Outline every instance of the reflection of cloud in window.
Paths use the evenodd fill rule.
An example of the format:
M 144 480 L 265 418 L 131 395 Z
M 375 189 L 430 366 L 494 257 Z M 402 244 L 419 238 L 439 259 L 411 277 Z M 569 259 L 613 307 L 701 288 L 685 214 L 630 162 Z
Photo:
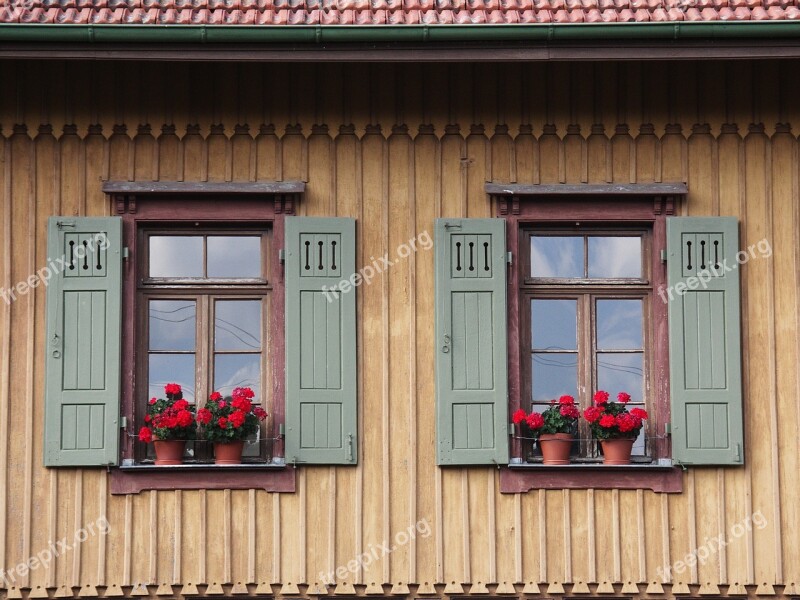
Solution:
M 575 237 L 532 237 L 531 242 L 531 267 L 533 276 L 549 278 L 558 277 L 583 277 L 583 262 L 582 239 Z
M 217 357 L 216 374 L 216 384 L 215 389 L 224 395 L 229 395 L 235 387 L 248 387 L 252 388 L 256 395 L 255 402 L 261 402 L 260 395 L 260 355 L 251 355 L 246 357 L 238 356 L 234 357 L 222 355 Z M 242 361 L 244 358 L 247 362 L 237 367 L 231 372 L 228 370 L 235 365 L 230 364 L 233 360 Z M 229 364 L 223 366 L 222 362 L 226 362 Z
M 195 329 L 196 325 L 195 319 L 194 302 L 170 301 L 150 301 L 149 306 L 150 332 L 150 349 L 169 350 L 189 350 L 194 348 Z
M 589 277 L 619 278 L 641 277 L 641 243 L 639 237 L 589 237 Z
M 150 257 L 150 277 L 203 277 L 202 261 L 203 253 L 202 237 L 193 236 L 152 236 L 149 243 Z
M 642 349 L 642 309 L 640 300 L 598 300 L 597 305 L 597 328 L 598 348 L 607 350 L 618 349 Z
M 251 236 L 209 236 L 208 241 L 208 277 L 261 277 L 260 237 Z

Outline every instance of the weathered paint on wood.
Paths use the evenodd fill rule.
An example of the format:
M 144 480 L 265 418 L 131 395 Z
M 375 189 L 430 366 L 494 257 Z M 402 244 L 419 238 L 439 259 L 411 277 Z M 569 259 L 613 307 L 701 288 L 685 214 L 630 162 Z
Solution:
M 745 460 L 744 468 L 695 468 L 684 475 L 683 494 L 634 490 L 538 490 L 522 494 L 501 494 L 495 469 L 440 469 L 435 466 L 433 252 L 419 251 L 384 272 L 358 293 L 359 466 L 300 468 L 295 493 L 273 494 L 250 490 L 169 491 L 110 497 L 105 470 L 47 470 L 42 467 L 44 286 L 0 308 L 0 568 L 9 569 L 100 517 L 107 516 L 111 529 L 14 581 L 9 596 L 28 586 L 37 594 L 105 592 L 109 596 L 141 583 L 189 594 L 195 589 L 287 593 L 314 585 L 320 578 L 424 519 L 431 531 L 345 574 L 349 584 L 398 595 L 452 589 L 478 594 L 506 581 L 525 594 L 579 592 L 586 583 L 596 593 L 755 593 L 792 595 L 800 592 L 800 549 L 793 536 L 800 526 L 800 504 L 794 479 L 800 467 L 800 335 L 800 180 L 796 126 L 800 119 L 800 82 L 790 71 L 747 62 L 560 65 L 334 65 L 321 67 L 172 65 L 168 75 L 141 63 L 126 65 L 4 62 L 0 64 L 0 285 L 5 291 L 46 263 L 46 220 L 51 214 L 109 216 L 114 208 L 101 191 L 102 181 L 262 182 L 307 180 L 299 214 L 358 218 L 357 269 L 415 236 L 431 231 L 436 217 L 489 217 L 495 214 L 484 188 L 485 182 L 630 184 L 687 181 L 689 192 L 679 214 L 737 216 L 743 249 L 766 239 L 773 254 L 742 266 Z M 679 560 L 720 534 L 730 543 L 700 563 L 662 577 L 657 567 Z M 745 526 L 755 512 L 762 527 Z M 100 81 L 114 84 L 100 94 Z

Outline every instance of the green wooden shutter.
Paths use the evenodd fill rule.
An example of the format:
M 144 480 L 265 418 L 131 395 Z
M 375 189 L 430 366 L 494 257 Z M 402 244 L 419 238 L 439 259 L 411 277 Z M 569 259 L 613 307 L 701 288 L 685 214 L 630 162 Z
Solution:
M 437 462 L 442 465 L 489 464 L 508 462 L 507 324 L 505 220 L 500 219 L 437 219 L 435 226 L 436 272 L 435 287 L 435 330 L 437 425 Z
M 118 464 L 120 389 L 121 268 L 122 236 L 121 218 L 51 217 L 48 224 L 48 272 L 41 268 L 40 277 L 47 280 L 46 362 L 44 465 L 49 466 L 86 466 Z
M 667 219 L 668 263 L 668 288 L 657 301 L 668 301 L 669 328 L 672 441 L 673 461 L 684 464 L 709 465 L 734 465 L 743 463 L 743 425 L 742 402 L 739 268 L 736 258 L 738 247 L 738 225 L 736 217 L 673 217 Z
M 287 217 L 285 222 L 286 256 L 285 276 L 286 302 L 286 462 L 292 463 L 337 464 L 357 464 L 356 301 L 356 289 L 349 284 L 355 272 L 355 220 L 346 218 Z

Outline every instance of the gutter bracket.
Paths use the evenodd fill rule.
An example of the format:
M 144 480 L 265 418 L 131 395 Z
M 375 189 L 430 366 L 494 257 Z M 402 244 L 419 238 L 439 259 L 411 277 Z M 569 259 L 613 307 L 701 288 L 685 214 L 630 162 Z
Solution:
M 92 43 L 95 41 L 95 36 L 94 29 L 91 25 L 87 29 L 87 34 L 89 42 Z
M 315 33 L 314 31 L 315 39 L 315 43 L 320 44 L 322 41 L 322 31 L 321 26 L 317 25 L 315 28 Z
M 207 31 L 205 26 L 203 26 L 200 31 L 200 42 L 204 44 L 207 43 Z

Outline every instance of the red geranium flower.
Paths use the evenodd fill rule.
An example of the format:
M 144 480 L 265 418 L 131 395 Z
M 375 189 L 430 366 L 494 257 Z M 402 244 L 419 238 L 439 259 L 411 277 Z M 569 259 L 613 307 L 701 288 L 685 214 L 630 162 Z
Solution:
M 259 420 L 265 420 L 268 415 L 268 414 L 261 406 L 253 408 L 253 412 Z
M 592 406 L 587 408 L 584 412 L 584 417 L 588 423 L 593 423 L 599 419 L 602 414 L 602 409 L 596 406 Z
M 177 395 L 181 393 L 181 385 L 174 383 L 170 383 L 165 385 L 165 394 L 169 396 Z
M 530 429 L 538 429 L 544 425 L 544 419 L 540 413 L 534 412 L 526 417 L 526 423 Z
M 616 424 L 616 419 L 613 415 L 605 414 L 599 420 L 599 425 L 604 428 L 613 428 Z
M 628 393 L 624 392 L 620 392 L 617 397 L 619 402 L 625 404 L 630 401 L 631 397 Z
M 156 403 L 157 401 L 158 400 L 154 397 L 149 400 L 149 404 L 152 405 Z
M 598 406 L 606 404 L 608 402 L 609 396 L 608 392 L 602 390 L 598 390 L 594 395 L 593 399 L 595 404 L 599 405 Z
M 526 414 L 524 410 L 522 409 L 517 409 L 512 416 L 512 422 L 516 425 L 520 424 L 526 418 Z
M 147 443 L 151 442 L 153 438 L 151 429 L 148 427 L 142 427 L 139 432 L 138 437 L 140 441 Z
M 210 400 L 215 401 L 221 400 L 222 398 L 222 396 L 217 390 L 210 395 Z
M 241 427 L 244 423 L 245 419 L 245 412 L 238 410 L 230 414 L 229 420 L 233 427 L 237 428 Z
M 648 419 L 648 413 L 643 409 L 636 407 L 638 408 L 635 408 L 631 409 L 630 414 L 640 419 L 644 420 Z
M 563 416 L 573 418 L 579 418 L 580 414 L 579 410 L 573 405 L 562 404 L 560 408 L 560 414 Z
M 574 405 L 575 401 L 574 397 L 573 397 L 569 395 L 562 395 L 559 399 L 559 403 L 563 405 Z
M 197 416 L 197 421 L 204 425 L 210 423 L 212 418 L 212 414 L 207 408 L 203 408 L 198 411 Z
M 220 417 L 217 422 L 218 426 L 222 428 L 226 428 L 229 420 L 224 417 Z
M 223 409 L 225 408 L 227 404 L 224 400 L 220 400 L 218 403 L 219 408 Z

